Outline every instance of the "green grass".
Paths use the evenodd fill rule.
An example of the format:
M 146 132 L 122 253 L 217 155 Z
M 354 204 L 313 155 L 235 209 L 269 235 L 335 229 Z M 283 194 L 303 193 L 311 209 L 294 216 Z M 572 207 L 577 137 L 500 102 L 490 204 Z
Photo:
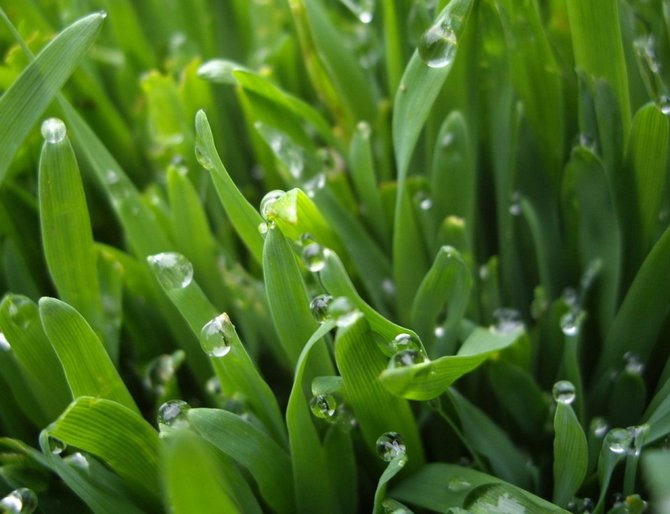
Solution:
M 255 1 L 4 0 L 0 13 L 0 345 L 0 511 L 59 513 L 406 513 L 670 513 L 670 183 L 670 3 L 666 0 L 319 0 Z

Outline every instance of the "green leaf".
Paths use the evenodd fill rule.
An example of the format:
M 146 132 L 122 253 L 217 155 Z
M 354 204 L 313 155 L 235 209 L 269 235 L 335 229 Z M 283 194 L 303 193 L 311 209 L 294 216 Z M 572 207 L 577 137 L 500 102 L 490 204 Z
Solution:
M 97 267 L 97 252 L 94 244 L 88 209 L 78 165 L 63 122 L 59 119 L 51 118 L 43 123 L 42 127 L 45 138 L 39 162 L 39 195 L 41 230 L 45 259 L 52 279 L 61 299 L 79 311 L 99 335 L 103 334 L 102 302 Z M 104 340 L 113 363 L 118 360 L 118 348 Z
M 5 93 L 0 98 L 0 153 L 3 157 L 0 167 L 0 185 L 4 180 L 6 173 L 16 152 L 30 130 L 42 115 L 73 71 L 79 64 L 97 36 L 105 17 L 104 13 L 95 13 L 80 19 L 65 29 L 47 45 Z M 0 15 L 7 26 L 11 28 L 14 36 L 18 36 L 4 12 L 0 10 Z
M 213 409 L 190 409 L 187 415 L 192 427 L 196 429 L 204 438 L 246 468 L 254 478 L 265 501 L 277 512 L 290 512 L 295 510 L 294 487 L 289 455 L 264 433 L 242 418 L 228 411 Z
M 474 370 L 489 358 L 513 344 L 523 336 L 524 332 L 520 329 L 504 333 L 477 327 L 465 341 L 456 355 L 445 356 L 414 365 L 389 368 L 383 370 L 379 378 L 382 384 L 391 392 L 402 397 L 415 400 L 429 400 L 437 397 L 444 393 L 458 379 Z
M 58 439 L 67 445 L 76 447 L 99 457 L 136 493 L 138 498 L 155 508 L 159 501 L 159 477 L 158 460 L 159 440 L 157 432 L 135 412 L 113 401 L 83 396 L 74 401 L 62 415 L 47 430 L 49 435 Z
M 92 396 L 113 400 L 138 414 L 139 410 L 98 337 L 82 316 L 72 307 L 57 299 L 45 297 L 39 300 L 39 310 L 44 330 L 61 363 L 73 397 Z
M 235 497 L 230 494 L 228 481 L 209 445 L 205 443 L 200 439 L 187 432 L 172 435 L 164 440 L 162 455 L 163 476 L 166 492 L 170 502 L 171 511 L 177 514 L 193 514 L 199 512 L 224 512 L 233 514 L 243 512 Z
M 404 467 L 407 462 L 407 458 L 406 455 L 398 455 L 389 462 L 379 479 L 377 487 L 375 492 L 373 513 L 379 513 L 386 512 L 383 508 L 382 504 L 385 497 L 388 484 Z
M 646 483 L 650 486 L 653 501 L 656 506 L 667 506 L 670 501 L 670 454 L 664 450 L 654 450 L 646 453 L 642 459 L 642 463 L 645 473 Z M 667 514 L 667 507 L 664 511 L 658 511 Z
M 553 466 L 554 478 L 554 490 L 553 499 L 556 504 L 566 506 L 576 493 L 581 485 L 586 475 L 588 460 L 588 448 L 585 434 L 571 406 L 558 400 L 556 404 L 556 412 L 554 418 L 554 462 Z
M 233 226 L 253 256 L 258 262 L 262 262 L 263 239 L 258 231 L 258 227 L 263 220 L 256 210 L 244 197 L 231 178 L 217 153 L 211 129 L 205 113 L 201 109 L 196 116 L 196 156 L 203 167 L 209 171 L 222 204 Z
M 377 438 L 386 432 L 398 432 L 406 443 L 409 470 L 416 470 L 424 461 L 423 449 L 416 424 L 408 402 L 389 393 L 378 379 L 379 374 L 388 365 L 388 360 L 380 351 L 368 324 L 360 315 L 353 324 L 339 328 L 335 343 L 335 354 L 338 368 L 344 380 L 344 394 L 355 415 L 364 437 L 365 445 L 376 455 L 375 445 Z

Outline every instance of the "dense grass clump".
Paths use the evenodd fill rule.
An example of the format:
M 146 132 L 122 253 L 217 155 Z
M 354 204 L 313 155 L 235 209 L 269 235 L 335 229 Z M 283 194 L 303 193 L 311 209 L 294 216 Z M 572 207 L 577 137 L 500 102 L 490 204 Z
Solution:
M 4 0 L 0 12 L 0 290 L 0 508 L 1 512 L 348 513 L 670 513 L 670 203 L 668 151 L 670 134 L 670 2 L 666 0 L 145 0 Z

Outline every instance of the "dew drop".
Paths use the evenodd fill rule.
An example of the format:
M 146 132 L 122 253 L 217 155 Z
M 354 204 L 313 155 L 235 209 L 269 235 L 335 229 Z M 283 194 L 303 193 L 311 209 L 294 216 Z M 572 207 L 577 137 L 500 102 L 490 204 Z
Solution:
M 163 288 L 168 291 L 185 288 L 192 282 L 193 276 L 193 267 L 190 261 L 180 254 L 173 252 L 164 252 L 147 257 L 148 262 L 152 268 Z
M 625 352 L 624 357 L 625 366 L 624 368 L 626 373 L 633 375 L 642 375 L 644 371 L 644 364 L 641 360 L 635 353 L 631 352 Z
M 211 357 L 218 358 L 226 356 L 231 350 L 231 345 L 235 335 L 235 329 L 230 319 L 225 312 L 210 321 L 203 326 L 200 336 L 200 344 L 204 352 Z
M 356 128 L 357 132 L 365 139 L 369 139 L 371 136 L 372 129 L 369 123 L 364 121 L 360 121 L 357 125 Z
M 397 432 L 386 432 L 379 437 L 376 442 L 376 450 L 379 457 L 386 462 L 390 462 L 395 458 L 406 454 L 406 447 L 402 438 Z
M 270 225 L 269 224 L 265 222 L 260 222 L 257 228 L 260 235 L 264 237 L 270 229 Z
M 315 297 L 310 303 L 310 310 L 315 319 L 320 323 L 323 323 L 330 318 L 329 307 L 333 299 L 330 295 L 326 294 L 322 294 Z
M 146 388 L 154 392 L 157 396 L 161 396 L 165 391 L 165 384 L 174 376 L 175 370 L 172 356 L 168 354 L 157 356 L 148 366 L 143 381 Z
M 59 439 L 51 435 L 49 435 L 47 439 L 48 448 L 51 453 L 55 455 L 60 455 L 68 447 L 65 443 Z
M 327 395 L 318 395 L 313 397 L 310 401 L 310 407 L 313 415 L 322 419 L 331 419 L 335 413 L 337 405 L 335 398 L 331 395 L 325 394 Z
M 645 424 L 637 426 L 629 427 L 627 430 L 631 438 L 632 443 L 628 454 L 638 457 L 640 456 L 641 452 L 647 436 L 649 432 L 650 428 L 648 424 Z
M 562 316 L 559 323 L 562 331 L 565 336 L 572 337 L 579 335 L 579 323 L 578 314 L 573 311 L 569 311 Z
M 435 338 L 440 339 L 445 336 L 445 329 L 443 326 L 439 325 L 434 328 L 434 334 Z
M 569 405 L 573 403 L 576 397 L 576 390 L 574 385 L 570 381 L 562 380 L 555 383 L 552 390 L 552 394 L 555 401 L 565 405 Z
M 87 458 L 80 452 L 76 452 L 68 456 L 63 459 L 66 463 L 73 467 L 83 471 L 88 472 L 90 468 L 90 464 Z
M 427 362 L 427 359 L 422 352 L 415 350 L 404 350 L 394 354 L 389 361 L 388 368 L 393 369 L 412 366 Z
M 596 437 L 600 439 L 604 438 L 608 431 L 609 426 L 606 420 L 602 417 L 594 417 L 591 421 L 590 426 L 590 430 Z
M 67 130 L 63 121 L 57 118 L 48 118 L 41 124 L 41 133 L 45 141 L 52 144 L 60 142 L 64 140 L 67 134 Z
M 11 321 L 14 325 L 23 329 L 28 329 L 32 322 L 38 319 L 38 314 L 36 305 L 31 300 L 26 297 L 18 295 L 9 295 L 7 300 L 8 304 L 8 310 L 7 312 Z
M 509 213 L 513 216 L 520 216 L 522 213 L 521 199 L 521 195 L 518 191 L 512 194 L 511 201 L 509 207 Z
M 213 396 L 217 396 L 222 393 L 222 389 L 220 381 L 215 375 L 206 381 L 205 388 L 207 393 Z
M 30 489 L 23 487 L 14 490 L 6 496 L 0 500 L 0 510 L 2 513 L 13 514 L 29 514 L 34 512 L 37 508 L 38 502 L 36 494 Z
M 350 300 L 346 297 L 335 297 L 330 303 L 328 307 L 328 313 L 331 318 L 335 320 L 338 327 L 342 328 L 350 325 L 356 321 L 360 315 L 360 311 L 358 311 Z
M 466 490 L 473 485 L 462 477 L 456 475 L 451 477 L 447 481 L 447 487 L 449 491 L 454 492 L 460 492 Z
M 405 351 L 412 351 L 421 352 L 422 346 L 417 337 L 408 333 L 401 333 L 388 343 L 388 351 L 392 354 L 396 354 Z
M 11 350 L 11 346 L 9 342 L 3 332 L 0 332 L 0 351 L 5 352 L 7 352 Z
M 308 270 L 312 272 L 320 272 L 325 266 L 325 256 L 323 247 L 317 243 L 312 243 L 307 245 L 303 248 L 302 255 L 303 260 Z
M 357 421 L 352 412 L 344 405 L 338 405 L 334 418 L 334 425 L 342 431 L 347 433 L 354 429 L 357 425 Z
M 458 41 L 452 25 L 453 20 L 449 17 L 440 17 L 421 37 L 419 41 L 418 50 L 419 55 L 426 65 L 432 68 L 442 68 L 450 65 L 454 58 L 456 51 Z
M 285 194 L 284 190 L 274 190 L 269 192 L 265 195 L 261 201 L 259 209 L 262 217 L 266 220 L 270 220 L 272 217 L 272 207 L 275 202 Z
M 666 95 L 662 95 L 659 99 L 658 104 L 661 111 L 664 115 L 669 116 L 670 116 L 670 96 Z
M 632 441 L 631 433 L 627 430 L 622 428 L 615 428 L 608 432 L 605 438 L 605 443 L 611 452 L 617 454 L 624 454 L 630 452 Z
M 445 149 L 451 146 L 455 140 L 455 135 L 451 132 L 446 132 L 440 142 L 440 146 Z
M 494 331 L 503 334 L 508 334 L 517 331 L 523 327 L 520 314 L 516 309 L 506 308 L 498 308 L 493 313 L 493 315 L 495 322 L 494 326 L 492 327 Z
M 158 423 L 173 428 L 184 428 L 188 426 L 187 411 L 191 408 L 184 400 L 170 400 L 160 405 L 158 412 Z
M 201 166 L 205 169 L 209 171 L 213 170 L 215 168 L 214 163 L 210 157 L 209 153 L 206 149 L 204 142 L 198 137 L 196 141 L 195 151 L 196 159 Z
M 578 138 L 580 146 L 594 152 L 596 151 L 596 145 L 594 137 L 588 133 L 580 133 Z

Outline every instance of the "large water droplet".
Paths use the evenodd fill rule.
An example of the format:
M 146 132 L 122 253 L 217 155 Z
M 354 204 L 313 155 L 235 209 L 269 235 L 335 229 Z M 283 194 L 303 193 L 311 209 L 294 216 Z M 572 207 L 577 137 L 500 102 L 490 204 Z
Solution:
M 49 435 L 47 439 L 48 448 L 51 453 L 55 455 L 59 455 L 68 447 L 65 443 L 59 439 L 51 435 Z
M 38 502 L 36 494 L 30 489 L 23 487 L 14 490 L 6 496 L 0 500 L 0 510 L 2 513 L 13 514 L 29 514 L 34 512 L 37 508 Z
M 401 333 L 388 343 L 388 351 L 392 354 L 396 354 L 403 351 L 413 351 L 420 352 L 422 348 L 421 344 L 417 337 L 408 333 Z
M 211 357 L 219 358 L 223 357 L 229 353 L 231 349 L 231 345 L 235 335 L 234 327 L 227 314 L 223 313 L 213 319 L 203 326 L 200 336 L 200 344 L 205 353 Z
M 406 367 L 421 364 L 427 362 L 427 358 L 421 351 L 413 350 L 404 350 L 394 354 L 389 361 L 388 368 L 393 369 Z
M 321 394 L 313 397 L 310 401 L 310 407 L 313 414 L 315 416 L 322 419 L 328 419 L 332 418 L 335 412 L 337 405 L 335 398 L 331 395 L 327 394 Z
M 0 351 L 6 352 L 11 350 L 11 346 L 9 342 L 3 332 L 0 332 Z
M 333 299 L 331 295 L 326 294 L 322 294 L 315 297 L 310 303 L 310 309 L 314 317 L 319 323 L 323 323 L 328 320 L 330 316 L 328 310 L 331 303 Z
M 328 313 L 331 318 L 335 320 L 338 327 L 345 327 L 355 322 L 360 314 L 351 301 L 346 297 L 337 297 L 331 301 L 328 307 Z
M 171 400 L 161 405 L 158 411 L 158 423 L 173 428 L 186 428 L 189 424 L 187 416 L 187 411 L 191 408 L 185 401 L 179 400 Z
M 621 428 L 615 428 L 608 432 L 605 438 L 605 443 L 611 452 L 617 454 L 625 454 L 631 451 L 631 445 L 633 441 L 630 433 L 628 430 Z
M 266 220 L 271 220 L 272 216 L 272 212 L 271 210 L 274 203 L 280 198 L 286 194 L 283 190 L 274 190 L 269 192 L 265 195 L 261 201 L 259 209 L 262 217 Z
M 562 380 L 555 383 L 552 390 L 552 394 L 555 401 L 565 405 L 569 405 L 573 403 L 576 397 L 576 389 L 572 382 L 566 380 Z
M 377 453 L 384 461 L 389 462 L 395 458 L 406 454 L 406 447 L 402 437 L 396 432 L 386 432 L 379 437 L 376 442 L 376 447 Z
M 148 262 L 154 271 L 163 288 L 168 291 L 187 287 L 192 282 L 193 276 L 193 267 L 190 261 L 180 254 L 172 252 L 164 252 L 147 257 Z
M 492 327 L 495 332 L 502 334 L 506 334 L 514 332 L 522 328 L 523 324 L 519 311 L 509 308 L 498 308 L 492 313 L 496 324 Z
M 62 142 L 67 134 L 67 130 L 63 121 L 57 118 L 48 118 L 41 124 L 41 133 L 45 141 L 52 144 Z
M 419 55 L 426 65 L 432 68 L 442 68 L 448 66 L 453 61 L 456 51 L 458 43 L 456 33 L 454 32 L 456 19 L 448 16 L 441 16 L 421 37 L 419 42 L 418 49 Z
M 324 250 L 322 246 L 316 243 L 312 243 L 307 245 L 303 248 L 302 255 L 303 260 L 308 270 L 312 272 L 320 272 L 325 266 L 325 259 Z

